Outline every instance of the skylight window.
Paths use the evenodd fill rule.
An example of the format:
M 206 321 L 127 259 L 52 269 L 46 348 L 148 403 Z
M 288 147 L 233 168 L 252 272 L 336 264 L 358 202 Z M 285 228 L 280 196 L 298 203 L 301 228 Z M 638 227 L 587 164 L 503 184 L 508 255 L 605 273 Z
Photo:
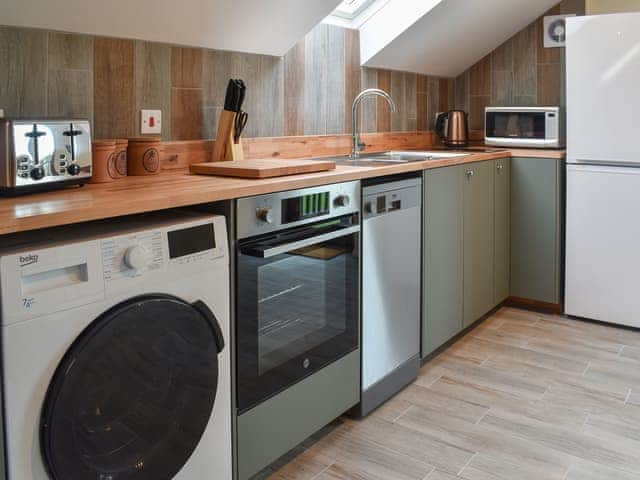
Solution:
M 334 11 L 332 15 L 349 20 L 353 20 L 368 7 L 373 4 L 377 0 L 344 0 Z

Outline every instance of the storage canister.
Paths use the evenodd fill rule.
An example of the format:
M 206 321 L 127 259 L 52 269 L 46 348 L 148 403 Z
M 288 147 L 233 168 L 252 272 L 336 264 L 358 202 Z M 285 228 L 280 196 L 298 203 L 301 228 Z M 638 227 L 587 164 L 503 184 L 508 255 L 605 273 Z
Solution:
M 105 183 L 114 181 L 117 177 L 115 166 L 116 162 L 116 140 L 94 140 L 92 144 L 92 174 L 91 183 Z
M 160 137 L 138 137 L 128 139 L 127 158 L 127 172 L 129 176 L 137 176 L 154 175 L 159 173 L 160 167 L 161 140 Z
M 118 177 L 123 177 L 127 176 L 127 155 L 128 139 L 116 139 L 116 147 L 115 170 Z

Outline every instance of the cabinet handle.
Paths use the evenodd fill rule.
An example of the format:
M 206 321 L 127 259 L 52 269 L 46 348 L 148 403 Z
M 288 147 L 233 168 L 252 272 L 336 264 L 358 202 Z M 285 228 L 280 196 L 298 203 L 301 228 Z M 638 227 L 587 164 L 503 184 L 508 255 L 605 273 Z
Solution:
M 467 169 L 466 174 L 469 180 L 470 179 L 474 176 L 474 171 L 472 170 L 468 170 Z
M 497 167 L 498 174 L 502 175 L 503 171 L 503 164 L 498 162 Z

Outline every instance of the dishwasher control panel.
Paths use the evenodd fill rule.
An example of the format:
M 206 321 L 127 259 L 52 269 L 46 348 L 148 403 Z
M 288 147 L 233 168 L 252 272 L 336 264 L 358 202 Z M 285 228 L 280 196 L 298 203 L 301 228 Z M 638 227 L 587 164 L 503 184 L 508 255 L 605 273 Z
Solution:
M 367 186 L 363 190 L 363 218 L 369 218 L 390 213 L 397 211 L 415 207 L 420 205 L 421 179 L 416 178 L 378 185 Z

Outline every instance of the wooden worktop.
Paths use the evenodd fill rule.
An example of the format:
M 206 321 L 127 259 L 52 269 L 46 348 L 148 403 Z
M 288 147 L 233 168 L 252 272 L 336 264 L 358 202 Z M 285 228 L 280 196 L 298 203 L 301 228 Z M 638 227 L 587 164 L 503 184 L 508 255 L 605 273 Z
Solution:
M 109 184 L 98 184 L 52 192 L 0 199 L 0 235 L 18 232 L 165 209 L 238 198 L 274 192 L 395 174 L 514 156 L 524 157 L 564 158 L 564 151 L 506 150 L 492 153 L 471 153 L 467 156 L 448 159 L 369 167 L 338 166 L 333 171 L 256 180 L 210 176 L 193 175 L 182 170 L 151 177 L 128 177 Z

